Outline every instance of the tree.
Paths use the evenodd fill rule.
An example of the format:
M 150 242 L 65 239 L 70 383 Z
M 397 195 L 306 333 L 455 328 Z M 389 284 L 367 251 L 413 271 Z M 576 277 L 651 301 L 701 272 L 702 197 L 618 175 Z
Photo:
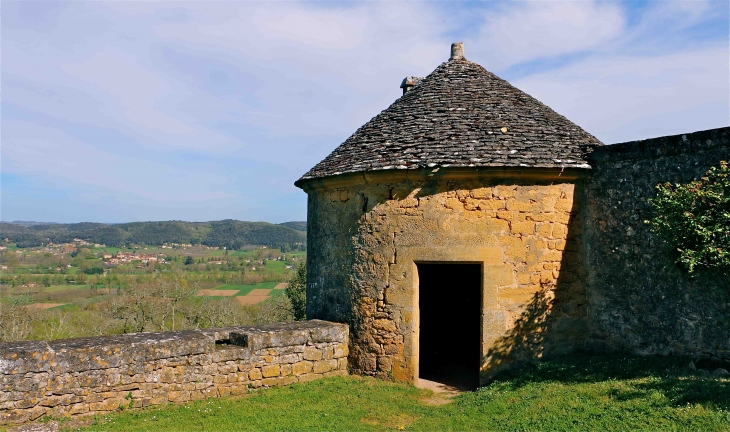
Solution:
M 285 293 L 289 300 L 292 306 L 292 310 L 295 320 L 302 320 L 306 319 L 306 264 L 302 262 L 286 288 Z
M 184 264 L 186 265 L 190 265 L 194 263 L 194 260 L 192 256 L 188 255 L 185 260 Z
M 730 172 L 727 162 L 721 161 L 719 166 L 710 168 L 701 179 L 685 184 L 674 184 L 666 183 L 657 185 L 657 197 L 650 200 L 655 214 L 653 219 L 646 221 L 651 227 L 652 231 L 665 241 L 676 253 L 676 263 L 690 274 L 694 274 L 698 269 L 713 270 L 730 276 Z

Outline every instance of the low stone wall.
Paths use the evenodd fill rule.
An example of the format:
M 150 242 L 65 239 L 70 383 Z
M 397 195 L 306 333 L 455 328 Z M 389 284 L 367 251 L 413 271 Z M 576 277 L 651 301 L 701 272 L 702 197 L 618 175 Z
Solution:
M 296 323 L 190 331 L 130 334 L 117 336 L 71 339 L 48 342 L 34 341 L 0 344 L 0 424 L 20 423 L 35 420 L 45 415 L 60 416 L 85 415 L 173 402 L 180 402 L 246 393 L 250 388 L 281 385 L 309 381 L 323 376 L 347 375 L 348 329 L 346 325 L 314 320 Z
M 596 149 L 591 156 L 593 171 L 586 188 L 586 229 L 588 273 L 587 296 L 589 329 L 588 345 L 599 350 L 627 350 L 640 354 L 676 354 L 730 361 L 730 292 L 727 288 L 730 282 L 725 278 L 716 276 L 689 277 L 677 268 L 664 243 L 652 233 L 644 221 L 652 218 L 652 208 L 648 200 L 656 196 L 656 185 L 661 182 L 684 183 L 700 178 L 711 166 L 718 166 L 721 160 L 730 160 L 730 127 L 606 146 Z

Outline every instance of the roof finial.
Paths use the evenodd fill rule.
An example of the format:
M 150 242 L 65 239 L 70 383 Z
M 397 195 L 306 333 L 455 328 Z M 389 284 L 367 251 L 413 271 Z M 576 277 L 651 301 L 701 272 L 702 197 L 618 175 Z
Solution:
M 463 42 L 456 42 L 451 44 L 451 56 L 449 60 L 465 60 L 464 53 L 464 47 Z

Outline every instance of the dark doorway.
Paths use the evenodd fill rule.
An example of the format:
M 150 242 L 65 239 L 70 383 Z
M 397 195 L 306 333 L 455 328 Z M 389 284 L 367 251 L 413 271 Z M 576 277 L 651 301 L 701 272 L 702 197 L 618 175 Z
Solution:
M 461 390 L 475 390 L 479 384 L 479 379 L 481 332 L 481 300 L 482 270 L 480 264 L 421 264 L 417 264 L 419 284 L 420 327 L 419 346 L 419 378 L 431 381 Z

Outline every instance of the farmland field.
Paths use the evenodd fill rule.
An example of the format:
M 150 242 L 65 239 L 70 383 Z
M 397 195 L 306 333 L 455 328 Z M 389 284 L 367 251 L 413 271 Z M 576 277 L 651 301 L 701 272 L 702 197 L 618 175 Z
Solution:
M 265 322 L 276 319 L 289 319 L 280 314 L 284 291 L 282 287 L 306 259 L 306 251 L 283 251 L 275 248 L 253 247 L 233 251 L 205 246 L 170 246 L 122 248 L 85 244 L 48 245 L 34 248 L 11 248 L 7 242 L 0 254 L 0 304 L 5 310 L 0 316 L 0 341 L 86 336 L 134 331 L 149 331 Z M 161 322 L 155 322 L 156 313 L 163 317 Z M 147 322 L 137 322 L 140 316 L 146 316 Z

